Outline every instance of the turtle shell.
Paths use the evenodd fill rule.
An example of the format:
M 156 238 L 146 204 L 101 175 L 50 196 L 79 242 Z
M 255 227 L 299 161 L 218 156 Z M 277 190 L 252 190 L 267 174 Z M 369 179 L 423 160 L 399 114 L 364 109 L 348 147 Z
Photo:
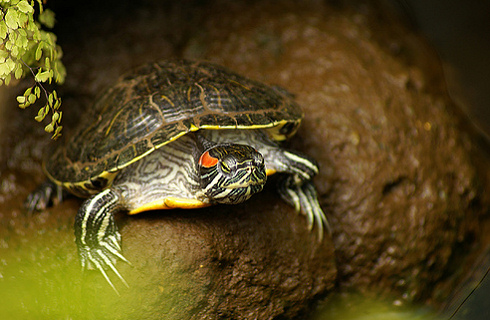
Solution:
M 79 125 L 70 138 L 56 148 L 45 162 L 44 168 L 49 178 L 58 184 L 63 185 L 79 196 L 87 196 L 100 191 L 111 183 L 117 171 L 142 158 L 162 146 L 189 132 L 204 129 L 267 129 L 273 139 L 280 141 L 294 134 L 303 116 L 302 110 L 293 100 L 291 95 L 284 90 L 253 81 L 212 63 L 183 60 L 175 60 L 147 64 L 124 76 L 113 86 L 100 96 L 90 110 L 86 111 Z

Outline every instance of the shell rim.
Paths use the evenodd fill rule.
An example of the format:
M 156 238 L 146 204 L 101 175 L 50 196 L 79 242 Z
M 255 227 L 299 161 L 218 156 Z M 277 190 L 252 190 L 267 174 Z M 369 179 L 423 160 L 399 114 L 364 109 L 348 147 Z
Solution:
M 75 181 L 63 182 L 53 177 L 46 169 L 46 162 L 43 162 L 43 170 L 48 178 L 50 180 L 56 184 L 70 190 L 74 188 L 80 188 L 87 191 L 85 184 L 91 181 L 92 179 L 101 177 L 108 180 L 107 186 L 101 189 L 101 190 L 109 188 L 118 172 L 128 166 L 142 159 L 161 147 L 170 143 L 191 132 L 195 132 L 201 130 L 240 130 L 263 129 L 268 129 L 267 131 L 274 141 L 282 141 L 295 134 L 301 122 L 302 116 L 295 121 L 291 120 L 282 120 L 271 122 L 265 125 L 237 126 L 204 125 L 199 127 L 191 125 L 188 131 L 183 131 L 160 144 L 156 145 L 152 148 L 128 161 L 120 166 L 112 168 L 90 176 L 90 178 L 80 181 Z M 288 123 L 295 123 L 297 124 L 294 129 L 282 134 L 277 132 Z

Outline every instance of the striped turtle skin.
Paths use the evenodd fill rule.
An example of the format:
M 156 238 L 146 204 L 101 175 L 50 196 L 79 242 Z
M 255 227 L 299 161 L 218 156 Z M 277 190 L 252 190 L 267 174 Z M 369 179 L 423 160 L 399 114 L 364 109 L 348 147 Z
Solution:
M 84 269 L 98 269 L 111 286 L 117 291 L 106 270 L 111 270 L 126 284 L 124 279 L 115 267 L 117 260 L 128 261 L 122 254 L 120 234 L 114 221 L 114 214 L 118 212 L 133 214 L 150 210 L 181 208 L 199 208 L 215 204 L 239 204 L 262 190 L 268 175 L 279 173 L 277 188 L 281 197 L 298 211 L 306 215 L 309 230 L 316 224 L 320 240 L 329 224 L 318 202 L 317 193 L 311 179 L 319 172 L 315 160 L 299 152 L 282 148 L 279 143 L 294 135 L 304 115 L 290 94 L 279 88 L 271 87 L 246 78 L 215 64 L 185 60 L 172 60 L 145 65 L 126 75 L 99 97 L 70 137 L 50 153 L 43 165 L 48 180 L 28 197 L 26 205 L 29 210 L 41 210 L 54 200 L 60 199 L 63 190 L 86 199 L 78 211 L 75 221 L 75 233 L 81 264 Z

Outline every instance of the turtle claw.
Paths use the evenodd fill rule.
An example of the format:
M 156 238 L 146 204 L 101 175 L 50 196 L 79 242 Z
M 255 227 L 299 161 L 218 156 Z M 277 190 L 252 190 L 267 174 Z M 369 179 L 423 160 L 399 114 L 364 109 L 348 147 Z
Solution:
M 121 295 L 114 285 L 107 274 L 107 273 L 102 265 L 97 261 L 96 261 L 91 262 L 95 265 L 95 268 L 99 270 L 107 282 L 116 293 L 119 297 Z M 123 282 L 127 285 L 127 284 L 124 280 Z M 113 267 L 113 266 L 111 263 L 110 265 Z M 117 274 L 120 276 L 118 272 Z
M 29 213 L 36 211 L 40 211 L 44 210 L 52 203 L 58 203 L 62 201 L 62 192 L 61 187 L 48 180 L 47 180 L 39 186 L 36 190 L 29 194 L 27 198 L 24 202 L 24 206 Z
M 306 215 L 307 221 L 307 227 L 310 232 L 313 228 L 315 224 L 317 228 L 319 241 L 323 241 L 324 227 L 330 235 L 332 233 L 327 219 L 319 204 L 315 187 L 311 181 L 307 181 L 300 186 L 296 185 L 291 185 L 291 183 L 283 183 L 281 188 L 279 190 L 281 195 L 284 200 L 295 208 L 297 212 L 301 212 Z
M 102 250 L 98 250 L 98 252 L 97 252 L 102 258 L 104 262 L 104 265 L 109 267 L 117 276 L 125 286 L 129 288 L 129 286 L 125 279 L 122 276 L 118 271 L 113 260 L 108 257 L 102 253 Z M 114 288 L 113 284 L 112 283 L 108 278 L 105 272 L 101 272 L 105 275 L 104 276 L 111 286 Z M 122 260 L 129 263 L 129 261 L 120 254 L 118 254 L 118 257 L 122 257 Z
M 314 185 L 310 182 L 304 184 L 301 188 L 301 199 L 305 199 L 302 202 L 302 206 L 307 213 L 310 230 L 310 232 L 313 226 L 313 222 L 315 222 L 317 227 L 320 241 L 323 239 L 324 230 L 324 226 L 328 234 L 331 235 L 331 229 L 327 219 L 325 215 L 318 202 L 317 193 Z
M 118 259 L 123 261 L 131 265 L 130 261 L 125 258 L 118 249 L 121 247 L 118 243 L 116 248 L 112 246 L 112 243 L 102 242 L 98 248 L 91 248 L 87 246 L 80 249 L 80 259 L 83 270 L 99 270 L 102 275 L 115 292 L 119 295 L 119 293 L 115 286 L 109 277 L 106 270 L 110 269 L 120 280 L 129 289 L 129 285 L 127 282 L 117 269 L 115 265 Z

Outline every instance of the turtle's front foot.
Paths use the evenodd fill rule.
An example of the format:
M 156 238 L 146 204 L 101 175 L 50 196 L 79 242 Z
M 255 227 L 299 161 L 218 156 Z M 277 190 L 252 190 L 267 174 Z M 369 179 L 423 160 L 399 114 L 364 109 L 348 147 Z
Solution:
M 275 163 L 278 167 L 278 171 L 284 173 L 279 182 L 279 193 L 284 200 L 295 208 L 297 212 L 301 212 L 306 215 L 308 222 L 308 227 L 310 231 L 316 222 L 320 242 L 323 238 L 324 226 L 330 235 L 331 230 L 326 217 L 318 201 L 316 188 L 311 180 L 319 171 L 318 165 L 314 159 L 299 152 L 290 150 L 285 150 L 276 149 Z
M 48 180 L 44 181 L 36 190 L 29 194 L 27 198 L 24 203 L 24 207 L 26 208 L 28 212 L 41 211 L 45 209 L 52 203 L 58 203 L 62 201 L 62 191 L 61 187 Z
M 308 223 L 309 230 L 312 230 L 314 222 L 316 224 L 320 241 L 323 239 L 324 227 L 326 228 L 328 233 L 331 233 L 330 227 L 326 217 L 318 201 L 316 188 L 311 181 L 306 181 L 300 185 L 294 183 L 293 176 L 289 176 L 284 179 L 283 183 L 280 183 L 279 193 L 284 200 L 295 208 L 297 212 L 301 212 L 306 215 Z
M 77 214 L 75 221 L 75 235 L 82 269 L 98 269 L 117 294 L 118 292 L 107 274 L 106 269 L 112 270 L 123 283 L 128 287 L 127 283 L 118 271 L 115 266 L 118 259 L 128 263 L 130 262 L 122 255 L 121 244 L 121 237 L 114 220 L 114 213 L 120 208 L 120 195 L 115 191 L 111 189 L 107 189 L 84 201 Z

